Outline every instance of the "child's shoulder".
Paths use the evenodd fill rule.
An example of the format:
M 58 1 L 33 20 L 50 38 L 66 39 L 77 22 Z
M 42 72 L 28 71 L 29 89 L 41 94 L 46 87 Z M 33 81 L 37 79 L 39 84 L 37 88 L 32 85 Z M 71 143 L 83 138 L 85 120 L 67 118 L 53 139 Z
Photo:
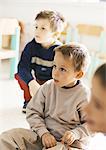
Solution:
M 42 85 L 41 86 L 41 90 L 46 91 L 52 90 L 50 89 L 52 88 L 53 90 L 54 85 L 55 87 L 53 79 L 51 79 L 47 81 Z
M 40 44 L 36 42 L 34 37 L 33 39 L 26 44 L 27 45 L 38 45 Z
M 87 86 L 82 80 L 80 83 L 80 87 L 79 91 L 80 95 L 82 95 L 84 97 L 88 97 L 89 100 L 90 96 L 90 90 L 89 86 Z
M 44 87 L 49 87 L 54 85 L 53 79 L 51 79 L 47 81 L 42 85 L 40 86 Z
M 90 87 L 85 83 L 86 82 L 80 81 L 80 88 L 85 91 L 90 91 Z
M 33 51 L 34 49 L 35 51 L 35 47 L 36 48 L 40 49 L 41 47 L 41 45 L 35 41 L 34 37 L 33 39 L 26 44 L 24 49 L 25 51 L 29 51 L 29 49 Z
M 60 46 L 64 44 L 58 40 L 56 40 L 53 45 L 55 45 Z

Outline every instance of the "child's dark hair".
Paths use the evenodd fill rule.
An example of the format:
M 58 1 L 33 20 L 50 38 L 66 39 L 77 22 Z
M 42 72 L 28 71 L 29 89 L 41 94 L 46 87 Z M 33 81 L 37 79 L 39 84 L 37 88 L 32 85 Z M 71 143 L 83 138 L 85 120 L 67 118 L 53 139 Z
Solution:
M 57 51 L 62 53 L 65 58 L 69 58 L 73 59 L 73 62 L 75 71 L 79 71 L 82 70 L 86 71 L 86 70 L 88 67 L 90 61 L 88 52 L 87 48 L 83 45 L 78 43 L 69 43 L 71 44 L 66 44 L 55 48 L 54 50 L 55 52 Z
M 35 20 L 42 19 L 48 19 L 50 22 L 51 28 L 53 32 L 57 32 L 55 31 L 59 32 L 62 32 L 63 28 L 64 30 L 64 25 L 65 21 L 63 16 L 58 12 L 46 10 L 39 12 L 36 17 Z
M 95 70 L 94 76 L 98 76 L 100 79 L 102 85 L 104 85 L 102 86 L 106 88 L 106 63 L 105 63 L 100 66 L 99 67 L 96 71 Z

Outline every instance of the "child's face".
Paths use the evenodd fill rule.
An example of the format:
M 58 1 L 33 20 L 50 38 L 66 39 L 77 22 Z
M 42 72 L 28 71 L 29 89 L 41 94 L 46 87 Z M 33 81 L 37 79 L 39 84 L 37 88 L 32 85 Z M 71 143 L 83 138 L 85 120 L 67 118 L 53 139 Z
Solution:
M 73 61 L 72 59 L 64 58 L 63 54 L 60 52 L 55 52 L 54 60 L 54 64 L 52 72 L 52 76 L 54 80 L 54 82 L 57 86 L 61 87 L 65 86 L 69 87 L 74 85 L 76 80 L 76 74 L 77 74 L 74 70 Z
M 37 42 L 43 45 L 44 43 L 44 45 L 49 43 L 52 42 L 53 42 L 54 38 L 54 33 L 51 28 L 50 25 L 50 21 L 47 19 L 38 19 L 37 21 L 36 19 L 35 30 L 35 38 L 36 42 Z
M 92 131 L 97 132 L 105 132 L 106 134 L 106 88 L 104 88 L 101 84 L 99 77 L 95 76 L 94 78 L 93 76 L 92 89 L 91 100 L 86 109 L 87 115 L 88 115 L 87 119 L 89 127 Z

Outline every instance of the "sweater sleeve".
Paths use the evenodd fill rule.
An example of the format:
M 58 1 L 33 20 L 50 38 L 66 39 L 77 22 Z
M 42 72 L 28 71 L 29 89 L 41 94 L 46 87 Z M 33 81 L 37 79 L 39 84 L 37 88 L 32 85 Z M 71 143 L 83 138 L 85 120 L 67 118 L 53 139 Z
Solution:
M 21 78 L 21 79 L 25 81 L 27 85 L 31 80 L 33 80 L 33 77 L 31 73 L 32 69 L 31 68 L 31 58 L 32 60 L 31 51 L 30 44 L 27 44 L 24 49 L 21 56 L 18 66 L 18 74 Z
M 29 103 L 27 107 L 27 117 L 26 117 L 31 129 L 36 132 L 39 136 L 40 137 L 42 137 L 43 134 L 49 132 L 46 127 L 44 119 L 45 115 L 44 116 L 45 102 L 45 97 L 43 93 L 43 89 L 42 88 L 43 86 L 40 87 L 40 88 L 33 98 Z
M 90 135 L 90 133 L 87 126 L 86 121 L 86 115 L 84 111 L 84 107 L 88 104 L 90 94 L 89 90 L 88 92 L 85 97 L 85 94 L 82 99 L 78 105 L 77 104 L 77 109 L 79 117 L 80 123 L 78 126 L 75 126 L 77 127 L 70 131 L 73 132 L 76 138 L 77 139 L 81 139 L 86 137 Z

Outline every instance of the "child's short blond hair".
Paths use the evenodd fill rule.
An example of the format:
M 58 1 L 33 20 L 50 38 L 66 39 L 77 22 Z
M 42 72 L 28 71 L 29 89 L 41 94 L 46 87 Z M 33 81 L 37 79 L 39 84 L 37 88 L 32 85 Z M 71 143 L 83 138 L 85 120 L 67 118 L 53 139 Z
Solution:
M 69 58 L 73 59 L 73 62 L 75 71 L 81 71 L 79 70 L 86 71 L 90 62 L 90 57 L 88 51 L 88 50 L 84 45 L 77 43 L 71 43 L 69 44 L 65 44 L 61 46 L 55 48 L 54 51 L 57 52 L 55 51 L 61 52 L 66 59 Z
M 61 33 L 62 32 L 64 28 L 65 20 L 63 16 L 58 12 L 46 10 L 40 12 L 36 15 L 35 20 L 42 19 L 48 19 L 50 21 L 50 25 L 53 32 L 60 32 Z

